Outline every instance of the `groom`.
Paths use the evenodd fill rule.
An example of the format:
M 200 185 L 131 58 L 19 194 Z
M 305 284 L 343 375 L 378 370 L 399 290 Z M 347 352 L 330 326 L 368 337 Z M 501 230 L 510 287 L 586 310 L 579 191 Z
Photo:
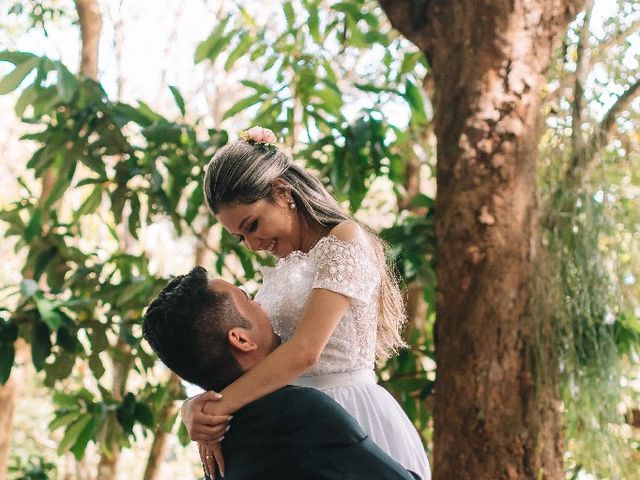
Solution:
M 225 480 L 252 479 L 295 480 L 346 479 L 409 480 L 415 478 L 373 443 L 349 414 L 329 397 L 314 389 L 288 386 L 246 405 L 234 414 L 233 428 L 228 431 L 222 444 L 226 467 Z M 144 318 L 143 335 L 163 362 L 180 377 L 205 389 L 219 391 L 264 359 L 279 343 L 267 314 L 238 287 L 219 279 L 209 280 L 205 268 L 196 267 L 192 271 L 173 280 L 149 306 Z

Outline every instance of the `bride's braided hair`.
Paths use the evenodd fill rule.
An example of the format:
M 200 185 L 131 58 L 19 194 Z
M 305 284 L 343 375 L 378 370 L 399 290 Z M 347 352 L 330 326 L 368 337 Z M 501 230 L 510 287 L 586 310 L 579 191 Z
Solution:
M 346 212 L 315 176 L 296 164 L 280 149 L 272 147 L 264 148 L 263 144 L 242 140 L 227 145 L 219 149 L 207 167 L 203 185 L 207 207 L 215 215 L 222 206 L 237 202 L 244 204 L 249 204 L 261 199 L 273 200 L 273 186 L 276 179 L 281 178 L 290 185 L 292 197 L 297 207 L 307 221 L 314 221 L 325 226 L 334 226 L 346 220 L 354 221 L 367 231 L 373 243 L 381 276 L 380 294 L 376 349 L 376 360 L 380 363 L 406 345 L 401 335 L 406 319 L 404 304 L 395 275 L 386 257 L 387 247 L 381 238 Z

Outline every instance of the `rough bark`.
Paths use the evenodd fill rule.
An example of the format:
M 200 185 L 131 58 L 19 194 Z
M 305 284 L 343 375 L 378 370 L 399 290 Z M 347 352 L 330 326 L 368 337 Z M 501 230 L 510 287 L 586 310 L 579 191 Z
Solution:
M 438 362 L 434 411 L 434 479 L 563 479 L 561 422 L 555 370 L 552 359 L 542 378 L 536 374 L 541 367 L 536 335 L 548 320 L 531 314 L 532 282 L 538 254 L 539 237 L 536 180 L 536 155 L 539 138 L 540 93 L 545 81 L 544 75 L 558 38 L 577 11 L 582 1 L 558 2 L 547 0 L 512 1 L 468 0 L 456 2 L 407 0 L 403 1 L 380 0 L 393 25 L 426 52 L 435 84 L 435 130 L 438 144 L 436 217 L 438 298 L 435 342 Z

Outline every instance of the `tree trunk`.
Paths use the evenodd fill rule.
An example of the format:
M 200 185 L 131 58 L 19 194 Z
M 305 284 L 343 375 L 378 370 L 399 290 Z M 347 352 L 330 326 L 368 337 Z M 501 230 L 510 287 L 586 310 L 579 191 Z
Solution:
M 8 381 L 0 387 L 0 428 L 2 432 L 0 436 L 0 480 L 7 480 L 7 475 L 9 454 L 12 437 L 12 433 L 13 415 L 17 397 L 18 390 L 16 376 L 17 367 L 14 367 L 12 374 Z
M 563 479 L 561 420 L 556 366 L 552 360 L 543 365 L 538 351 L 553 352 L 538 344 L 540 330 L 547 332 L 549 318 L 532 315 L 534 269 L 538 258 L 539 236 L 536 180 L 536 158 L 539 135 L 540 92 L 555 43 L 582 1 L 554 2 L 547 0 L 511 1 L 402 1 L 380 0 L 393 25 L 424 51 L 431 65 L 435 88 L 435 128 L 438 145 L 436 217 L 438 298 L 435 340 L 438 364 L 434 410 L 434 479 Z
M 8 472 L 8 465 L 10 449 L 12 440 L 13 420 L 16 403 L 23 384 L 25 379 L 25 373 L 26 363 L 30 357 L 30 353 L 26 344 L 20 339 L 15 342 L 15 357 L 14 366 L 11 372 L 11 376 L 5 384 L 0 386 L 0 480 L 6 480 Z
M 75 4 L 78 13 L 81 37 L 81 63 L 80 72 L 87 77 L 95 80 L 98 76 L 99 46 L 100 36 L 102 25 L 102 18 L 100 8 L 97 0 L 76 0 Z
M 149 455 L 146 468 L 144 473 L 143 480 L 157 480 L 160 472 L 160 467 L 164 458 L 166 453 L 168 437 L 170 432 L 166 427 L 168 422 L 178 411 L 179 407 L 175 399 L 181 389 L 181 381 L 179 377 L 172 372 L 168 382 L 169 391 L 167 400 L 161 411 L 158 426 L 154 433 L 154 440 Z

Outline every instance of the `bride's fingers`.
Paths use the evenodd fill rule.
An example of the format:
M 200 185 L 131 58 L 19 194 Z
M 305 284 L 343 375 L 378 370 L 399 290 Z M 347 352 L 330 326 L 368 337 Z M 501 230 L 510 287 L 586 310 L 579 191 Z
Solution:
M 216 475 L 216 467 L 215 458 L 212 450 L 207 446 L 199 443 L 199 447 L 201 447 L 201 458 L 206 474 L 213 480 Z
M 206 454 L 207 455 L 206 451 L 207 447 L 201 443 L 197 443 L 197 446 L 199 455 L 204 471 L 205 475 L 205 479 L 207 479 L 212 478 L 209 467 L 207 464 Z
M 196 425 L 203 426 L 225 426 L 233 417 L 229 415 L 207 415 L 203 413 L 199 413 L 193 416 L 194 422 L 194 428 Z
M 191 430 L 189 433 L 192 440 L 203 442 L 213 441 L 225 434 L 228 430 L 230 426 L 230 422 L 233 417 L 225 415 L 217 416 L 208 416 L 200 415 L 195 417 Z
M 199 428 L 192 431 L 191 438 L 194 442 L 195 441 L 207 444 L 213 442 L 219 441 L 226 433 L 230 428 L 230 424 L 224 424 L 220 426 L 214 427 Z
M 214 444 L 210 449 L 213 453 L 218 468 L 220 472 L 221 477 L 225 477 L 225 470 L 224 459 L 222 453 L 221 443 L 219 442 Z

